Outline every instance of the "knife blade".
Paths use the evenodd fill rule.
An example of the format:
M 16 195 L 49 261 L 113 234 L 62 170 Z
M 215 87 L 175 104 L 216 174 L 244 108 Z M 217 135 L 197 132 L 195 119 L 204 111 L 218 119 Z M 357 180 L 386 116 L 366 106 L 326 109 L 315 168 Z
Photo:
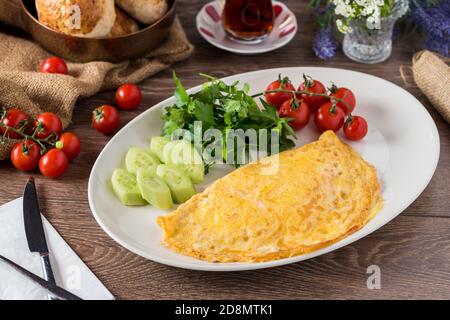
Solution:
M 40 254 L 41 262 L 45 279 L 51 284 L 56 285 L 56 284 L 49 258 L 49 252 L 46 239 L 39 207 L 35 185 L 33 177 L 29 177 L 27 184 L 26 184 L 23 196 L 23 208 L 25 232 L 30 252 L 36 252 Z M 49 296 L 49 300 L 53 297 Z

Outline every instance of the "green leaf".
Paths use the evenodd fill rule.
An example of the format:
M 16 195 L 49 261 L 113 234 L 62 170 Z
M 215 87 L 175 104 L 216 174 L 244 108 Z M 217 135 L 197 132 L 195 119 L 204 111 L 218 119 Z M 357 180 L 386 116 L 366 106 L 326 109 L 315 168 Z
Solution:
M 264 111 L 259 111 L 259 116 L 269 119 L 274 121 L 279 118 L 276 111 L 276 108 L 261 98 L 260 97 L 260 101 L 261 103 L 263 108 L 261 109 Z
M 228 113 L 230 117 L 236 117 L 236 119 L 243 119 L 247 118 L 248 114 L 248 109 L 245 103 L 240 102 L 242 101 L 236 100 L 226 99 L 223 104 L 224 110 L 227 115 Z
M 173 72 L 173 78 L 175 82 L 176 86 L 175 93 L 174 91 L 174 95 L 176 98 L 176 102 L 177 106 L 181 106 L 189 103 L 189 96 L 185 90 L 181 82 L 177 77 L 175 72 Z
M 163 114 L 162 119 L 164 120 L 163 133 L 165 135 L 169 135 L 177 129 L 179 128 L 183 128 L 185 123 L 186 113 L 184 109 L 180 109 L 175 104 L 174 106 L 168 107 L 165 109 L 165 113 Z
M 214 125 L 214 115 L 213 106 L 210 104 L 208 104 L 198 100 L 195 100 L 194 103 L 195 105 L 194 114 L 197 119 L 203 122 L 203 125 L 205 130 Z
M 297 139 L 297 137 L 294 131 L 290 125 L 288 124 L 288 120 L 289 121 L 293 120 L 293 118 L 287 118 L 286 120 L 282 120 L 282 129 L 287 132 L 286 136 L 290 136 L 295 139 Z
M 250 85 L 248 83 L 244 83 L 243 90 L 246 94 L 248 94 L 250 90 Z

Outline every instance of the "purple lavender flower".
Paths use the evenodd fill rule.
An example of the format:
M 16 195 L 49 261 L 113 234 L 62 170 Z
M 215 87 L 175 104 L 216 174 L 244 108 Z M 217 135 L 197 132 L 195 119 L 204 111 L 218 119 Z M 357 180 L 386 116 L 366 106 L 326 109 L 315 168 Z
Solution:
M 445 0 L 433 7 L 427 8 L 416 5 L 412 8 L 411 17 L 414 22 L 421 30 L 427 34 L 430 34 L 436 37 L 442 38 L 444 40 L 449 41 L 450 37 L 450 15 L 449 17 L 450 6 L 448 2 Z
M 430 34 L 428 35 L 427 35 L 423 44 L 426 49 L 437 52 L 443 55 L 448 57 L 449 55 L 449 39 L 445 40 L 439 37 L 434 36 Z
M 334 38 L 334 32 L 333 27 L 329 26 L 319 30 L 316 34 L 314 38 L 313 50 L 314 50 L 316 56 L 324 60 L 329 59 L 335 56 L 336 50 L 336 42 Z

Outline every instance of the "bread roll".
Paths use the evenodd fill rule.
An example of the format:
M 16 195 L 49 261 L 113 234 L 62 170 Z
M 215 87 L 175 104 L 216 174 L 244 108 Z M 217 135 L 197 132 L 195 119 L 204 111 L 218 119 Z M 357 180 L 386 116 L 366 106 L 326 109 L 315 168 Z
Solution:
M 64 33 L 74 35 L 91 38 L 107 37 L 110 33 L 112 29 L 116 19 L 114 0 L 36 0 L 36 7 L 39 21 L 44 24 L 53 29 Z
M 117 5 L 134 18 L 144 24 L 151 24 L 155 22 L 163 16 L 167 12 L 168 8 L 167 0 L 116 0 Z
M 115 10 L 116 16 L 115 22 L 108 36 L 113 37 L 125 35 L 132 33 L 133 33 L 139 30 L 139 27 L 136 21 L 128 16 L 116 6 Z

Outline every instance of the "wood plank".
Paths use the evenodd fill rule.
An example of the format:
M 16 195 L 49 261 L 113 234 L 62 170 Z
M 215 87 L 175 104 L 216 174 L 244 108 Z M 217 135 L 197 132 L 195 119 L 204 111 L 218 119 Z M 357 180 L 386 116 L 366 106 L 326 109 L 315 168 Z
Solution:
M 185 270 L 166 266 L 143 259 L 118 246 L 102 232 L 88 213 L 84 214 L 79 213 L 84 206 L 80 204 L 70 204 L 71 210 L 67 210 L 67 204 L 61 202 L 58 206 L 64 214 L 52 220 L 62 235 L 77 252 L 82 252 L 83 259 L 93 271 L 118 298 L 137 299 L 343 299 L 360 299 L 423 298 L 450 299 L 450 219 L 446 218 L 401 216 L 371 235 L 339 250 L 314 259 L 282 267 L 255 271 L 223 273 L 213 273 Z M 371 290 L 367 288 L 367 267 L 374 264 L 381 268 L 381 290 Z

